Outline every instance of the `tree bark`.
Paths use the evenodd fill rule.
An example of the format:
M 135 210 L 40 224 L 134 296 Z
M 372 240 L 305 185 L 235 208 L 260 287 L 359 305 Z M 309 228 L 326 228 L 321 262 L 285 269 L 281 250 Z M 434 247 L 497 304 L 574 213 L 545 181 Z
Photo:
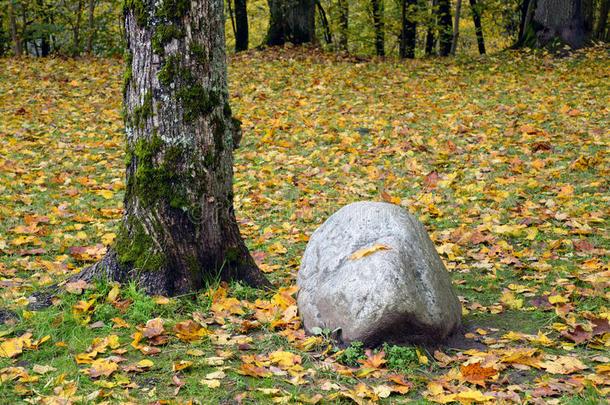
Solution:
M 430 56 L 434 54 L 435 52 L 437 36 L 436 36 L 438 21 L 438 13 L 437 9 L 438 5 L 438 0 L 432 0 L 431 15 L 430 17 L 433 22 L 430 22 L 427 28 L 427 31 L 425 45 L 425 55 Z
M 452 33 L 452 26 L 451 5 L 450 0 L 438 0 L 438 17 L 439 41 L 439 52 L 440 56 L 447 56 L 450 54 L 453 36 Z
M 247 0 L 235 0 L 235 51 L 237 52 L 244 51 L 248 49 L 249 38 L 248 23 L 247 4 Z
M 372 12 L 374 26 L 375 38 L 375 45 L 376 55 L 381 56 L 385 56 L 385 35 L 383 15 L 383 0 L 371 0 Z
M 240 235 L 233 208 L 233 151 L 240 137 L 239 122 L 233 118 L 229 104 L 225 55 L 223 0 L 192 0 L 188 2 L 164 0 L 160 2 L 124 2 L 124 18 L 127 50 L 124 95 L 126 135 L 126 192 L 124 200 L 124 212 L 114 245 L 102 260 L 79 274 L 78 278 L 87 279 L 104 277 L 120 281 L 136 280 L 148 294 L 175 295 L 202 288 L 208 281 L 238 279 L 257 287 L 270 285 L 257 267 Z
M 11 34 L 13 52 L 15 56 L 20 56 L 22 52 L 21 41 L 18 34 L 17 27 L 14 5 L 11 1 L 9 4 L 9 15 Z
M 451 47 L 450 52 L 451 55 L 455 55 L 456 50 L 459 36 L 459 26 L 461 11 L 462 0 L 457 0 L 456 5 L 455 15 L 455 19 L 453 29 L 453 35 Z
M 79 54 L 80 42 L 79 43 L 80 39 L 79 37 L 80 33 L 80 25 L 81 21 L 82 11 L 83 0 L 79 0 L 78 3 L 77 9 L 76 22 L 73 30 L 74 48 L 71 56 L 75 57 Z
M 270 46 L 282 45 L 286 42 L 291 42 L 295 44 L 301 44 L 315 41 L 315 0 L 268 0 L 270 16 L 269 26 L 265 43 Z
M 538 0 L 534 15 L 534 21 L 540 25 L 536 31 L 537 46 L 541 47 L 554 46 L 555 39 L 559 39 L 574 49 L 578 49 L 583 46 L 586 35 L 584 28 L 584 23 L 581 6 L 581 0 Z
M 481 20 L 481 9 L 479 5 L 477 5 L 476 0 L 470 0 L 470 3 L 473 20 L 477 41 L 479 53 L 481 55 L 486 53 Z
M 348 34 L 349 12 L 349 7 L 348 0 L 338 0 L 339 18 L 339 48 L 343 50 L 347 51 L 348 47 Z
M 89 29 L 87 47 L 87 54 L 90 55 L 92 54 L 93 42 L 95 34 L 95 21 L 94 17 L 95 5 L 95 0 L 89 0 Z
M 400 58 L 415 58 L 416 34 L 416 21 L 414 17 L 415 12 L 414 8 L 417 4 L 417 0 L 401 0 L 401 32 L 399 48 L 399 54 Z
M 332 43 L 332 35 L 329 22 L 328 21 L 325 10 L 319 0 L 315 0 L 315 5 L 318 10 L 323 29 L 325 42 L 328 44 Z

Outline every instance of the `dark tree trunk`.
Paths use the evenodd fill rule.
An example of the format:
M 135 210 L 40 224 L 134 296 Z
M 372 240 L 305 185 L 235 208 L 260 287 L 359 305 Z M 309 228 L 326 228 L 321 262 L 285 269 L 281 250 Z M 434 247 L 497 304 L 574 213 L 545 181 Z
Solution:
M 244 51 L 248 49 L 249 37 L 248 25 L 247 4 L 247 0 L 235 0 L 235 51 L 237 52 Z
M 401 32 L 399 48 L 399 56 L 402 58 L 414 58 L 415 54 L 416 38 L 416 21 L 414 17 L 415 11 L 414 7 L 416 6 L 418 0 L 401 0 Z
M 438 8 L 438 0 L 432 0 L 431 15 L 430 17 L 432 21 L 429 22 L 427 29 L 425 45 L 425 55 L 430 56 L 435 54 L 436 42 L 437 38 L 436 33 L 437 33 L 438 17 L 437 6 Z
M 194 0 L 180 3 L 166 0 L 162 2 L 125 2 L 124 13 L 127 53 L 124 94 L 126 137 L 126 190 L 123 216 L 114 245 L 101 261 L 81 272 L 78 278 L 88 279 L 104 277 L 120 281 L 136 280 L 148 294 L 176 295 L 203 287 L 207 281 L 240 279 L 253 286 L 270 286 L 257 267 L 240 235 L 233 208 L 233 150 L 240 138 L 239 122 L 232 117 L 227 86 L 224 29 L 223 0 Z
M 521 42 L 525 32 L 528 9 L 529 8 L 531 3 L 536 1 L 534 0 L 522 0 L 520 7 L 520 11 L 521 15 L 519 27 L 519 32 L 517 36 L 517 45 Z
M 338 0 L 339 18 L 339 48 L 343 50 L 348 50 L 348 31 L 349 13 L 349 9 L 348 0 Z
M 481 17 L 482 11 L 479 5 L 477 5 L 476 0 L 470 0 L 470 3 L 473 20 L 477 41 L 478 46 L 479 54 L 485 54 L 486 52 L 484 41 L 483 32 L 481 21 Z
M 376 55 L 381 56 L 385 56 L 385 50 L 384 46 L 385 40 L 385 35 L 383 15 L 383 0 L 371 0 L 372 12 L 374 28 L 375 36 L 375 45 Z
M 76 22 L 73 31 L 74 48 L 72 54 L 73 58 L 79 54 L 80 42 L 80 37 L 79 39 L 80 31 L 80 26 L 82 14 L 82 10 L 83 0 L 79 0 L 78 3 L 77 9 Z
M 455 15 L 455 19 L 453 29 L 453 35 L 451 47 L 450 52 L 451 55 L 455 55 L 455 54 L 457 47 L 459 36 L 459 25 L 460 21 L 461 11 L 462 0 L 457 0 L 456 5 Z
M 574 49 L 582 48 L 586 37 L 581 6 L 582 0 L 538 0 L 534 14 L 534 20 L 539 26 L 536 31 L 537 46 L 541 47 L 552 46 L 557 38 Z
M 440 56 L 447 56 L 450 54 L 453 36 L 452 31 L 453 25 L 451 11 L 451 4 L 450 0 L 438 0 L 438 17 L 439 41 L 439 52 Z
M 597 1 L 595 0 L 581 0 L 582 2 L 583 27 L 586 33 L 592 33 L 594 28 L 595 16 Z
M 93 46 L 93 42 L 95 35 L 95 21 L 94 17 L 95 5 L 95 0 L 89 0 L 89 29 L 87 47 L 87 54 L 91 55 L 92 53 Z
M 328 21 L 325 10 L 319 0 L 316 0 L 316 8 L 318 9 L 324 32 L 324 38 L 326 43 L 328 44 L 332 43 L 332 35 L 329 22 Z
M 9 15 L 11 34 L 13 52 L 15 56 L 20 56 L 22 52 L 21 41 L 18 34 L 17 27 L 15 12 L 14 8 L 14 4 L 11 2 L 9 5 Z
M 300 44 L 313 42 L 315 38 L 315 0 L 268 0 L 270 15 L 269 27 L 265 43 L 270 46 L 282 45 L 286 42 L 291 42 L 295 44 Z

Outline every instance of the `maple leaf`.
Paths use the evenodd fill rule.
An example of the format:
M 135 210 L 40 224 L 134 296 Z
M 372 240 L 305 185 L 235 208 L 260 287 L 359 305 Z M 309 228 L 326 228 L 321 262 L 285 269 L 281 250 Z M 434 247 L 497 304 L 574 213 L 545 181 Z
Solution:
M 188 342 L 195 342 L 201 339 L 202 337 L 211 333 L 208 329 L 202 327 L 198 324 L 191 320 L 187 320 L 185 321 L 176 323 L 173 328 L 176 335 L 180 340 Z
M 107 359 L 97 359 L 92 363 L 90 368 L 86 371 L 88 375 L 93 378 L 97 378 L 101 376 L 109 376 L 118 369 L 118 365 L 114 362 Z
M 351 260 L 358 260 L 364 257 L 374 253 L 378 251 L 387 250 L 391 250 L 392 248 L 375 242 L 373 246 L 371 247 L 360 249 L 350 255 L 349 258 Z
M 161 318 L 153 318 L 155 319 L 148 320 L 144 329 L 142 333 L 143 336 L 149 338 L 149 339 L 154 338 L 166 332 L 163 326 L 164 320 Z
M 362 364 L 362 367 L 375 369 L 379 369 L 383 364 L 387 363 L 387 360 L 383 357 L 385 357 L 385 351 L 380 351 L 377 353 L 370 349 L 366 349 L 365 354 L 367 359 L 359 359 L 358 362 Z
M 483 367 L 479 361 L 475 363 L 471 363 L 465 366 L 461 366 L 460 370 L 463 377 L 462 381 L 468 382 L 485 387 L 485 381 L 490 381 L 490 378 L 498 374 L 498 370 L 493 367 Z

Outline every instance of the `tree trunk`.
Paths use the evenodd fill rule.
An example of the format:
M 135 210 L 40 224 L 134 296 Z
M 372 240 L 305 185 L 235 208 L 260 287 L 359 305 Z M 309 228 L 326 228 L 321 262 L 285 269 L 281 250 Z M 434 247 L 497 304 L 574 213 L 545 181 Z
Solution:
M 375 48 L 377 56 L 384 56 L 385 54 L 384 44 L 385 40 L 385 36 L 383 16 L 383 0 L 371 0 L 372 11 L 374 27 L 375 37 Z
M 332 43 L 332 35 L 329 22 L 328 21 L 325 10 L 319 0 L 316 0 L 315 5 L 319 12 L 320 19 L 322 23 L 324 34 L 324 38 L 326 43 L 328 44 Z
M 453 35 L 451 47 L 450 52 L 451 55 L 455 55 L 456 50 L 459 36 L 459 25 L 461 12 L 461 8 L 462 0 L 457 0 L 456 5 L 455 16 L 455 20 L 453 30 Z
M 74 48 L 72 54 L 73 57 L 76 57 L 79 53 L 80 43 L 79 41 L 80 27 L 82 12 L 82 10 L 83 0 L 79 0 L 78 2 L 76 19 L 76 23 L 73 29 Z
M 481 9 L 479 5 L 477 5 L 476 0 L 470 0 L 470 3 L 473 20 L 477 41 L 478 46 L 479 54 L 485 54 L 486 52 L 484 41 L 482 26 L 481 21 Z
M 15 56 L 20 56 L 22 52 L 21 41 L 18 34 L 17 27 L 14 5 L 11 1 L 9 4 L 9 15 L 11 34 L 13 52 Z
M 124 96 L 126 135 L 126 190 L 123 216 L 114 245 L 101 261 L 83 271 L 78 277 L 86 280 L 101 276 L 120 281 L 136 280 L 148 294 L 177 295 L 203 287 L 207 281 L 239 279 L 253 286 L 270 286 L 257 267 L 240 235 L 233 208 L 233 150 L 240 138 L 239 122 L 233 118 L 229 104 L 225 55 L 223 0 L 193 0 L 186 2 L 166 0 L 161 2 L 124 2 L 124 16 L 127 51 Z
M 399 54 L 400 58 L 414 58 L 415 54 L 416 38 L 416 21 L 414 17 L 415 11 L 414 7 L 416 6 L 418 0 L 401 0 L 401 32 L 399 48 Z
M 348 0 L 338 0 L 339 18 L 339 48 L 343 50 L 347 51 L 348 47 L 348 29 L 349 13 L 349 9 Z
M 87 46 L 87 54 L 90 55 L 92 54 L 93 42 L 95 34 L 95 22 L 94 18 L 95 4 L 95 0 L 89 0 L 89 30 Z
M 430 17 L 432 21 L 428 24 L 425 45 L 425 55 L 430 56 L 435 53 L 436 43 L 436 36 L 438 21 L 438 13 L 437 9 L 438 5 L 438 0 L 432 0 L 431 15 Z
M 247 0 L 235 0 L 235 51 L 237 52 L 244 51 L 248 49 L 249 38 L 248 23 L 247 4 Z
M 439 41 L 439 52 L 440 56 L 447 56 L 450 54 L 453 36 L 452 33 L 452 26 L 451 5 L 450 0 L 438 0 L 438 17 Z
M 610 0 L 601 0 L 599 16 L 596 25 L 595 24 L 594 38 L 600 40 L 607 40 L 606 31 L 607 21 L 610 8 Z
M 270 46 L 282 45 L 286 42 L 291 42 L 295 44 L 300 44 L 313 42 L 315 38 L 315 0 L 268 0 L 270 15 L 269 26 L 265 43 Z
M 540 25 L 536 31 L 537 47 L 555 46 L 554 42 L 557 38 L 574 49 L 578 49 L 582 47 L 586 38 L 580 0 L 538 0 L 534 15 L 534 21 Z

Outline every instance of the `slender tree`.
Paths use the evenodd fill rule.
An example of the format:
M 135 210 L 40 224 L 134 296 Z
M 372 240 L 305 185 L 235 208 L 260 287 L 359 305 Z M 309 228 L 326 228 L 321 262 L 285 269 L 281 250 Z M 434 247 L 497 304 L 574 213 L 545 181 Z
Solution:
M 248 49 L 249 37 L 248 25 L 247 4 L 247 0 L 235 0 L 235 52 L 243 51 Z
M 385 56 L 385 32 L 383 12 L 383 0 L 371 0 L 371 5 L 375 36 L 375 48 L 377 56 Z
M 438 0 L 432 0 L 430 18 L 427 28 L 426 38 L 425 45 L 425 54 L 428 56 L 435 54 L 436 43 L 437 39 L 438 13 Z
M 456 4 L 455 15 L 455 19 L 453 29 L 453 35 L 451 47 L 450 52 L 451 55 L 455 55 L 455 54 L 457 47 L 459 35 L 459 25 L 460 21 L 461 11 L 462 0 L 457 0 Z
M 328 44 L 332 43 L 332 34 L 329 22 L 324 9 L 322 5 L 319 0 L 316 0 L 315 3 L 316 8 L 319 12 L 320 20 L 322 24 L 322 30 L 323 28 L 325 42 Z
M 450 0 L 438 0 L 438 18 L 437 18 L 439 33 L 439 52 L 440 56 L 447 56 L 450 54 L 453 37 L 452 30 L 452 25 L 451 4 Z
M 610 8 L 610 0 L 601 0 L 599 10 L 599 16 L 596 22 L 594 32 L 594 38 L 601 40 L 610 41 L 610 32 L 607 32 L 607 24 L 608 16 Z
M 349 13 L 349 9 L 348 0 L 338 0 L 339 20 L 339 48 L 343 50 L 348 50 L 348 35 Z
M 315 41 L 315 0 L 268 0 L 269 9 L 270 15 L 269 26 L 265 42 L 268 46 L 282 45 L 286 42 L 291 42 L 295 44 L 301 44 Z
M 89 0 L 89 29 L 87 45 L 87 54 L 91 55 L 93 48 L 93 42 L 95 35 L 95 6 L 96 0 Z
M 15 5 L 12 0 L 9 4 L 9 15 L 13 54 L 16 56 L 20 56 L 22 52 L 22 42 L 19 36 L 17 28 L 17 23 L 15 9 Z
M 124 96 L 126 135 L 126 192 L 124 200 L 124 211 L 115 242 L 104 258 L 75 277 L 87 280 L 104 277 L 120 281 L 136 279 L 145 291 L 152 294 L 175 295 L 201 288 L 208 280 L 238 278 L 253 286 L 270 285 L 257 267 L 240 235 L 233 208 L 233 151 L 241 136 L 239 122 L 233 118 L 229 104 L 225 55 L 223 0 L 134 0 L 124 2 L 124 21 L 127 50 Z
M 401 0 L 401 31 L 399 47 L 399 56 L 402 58 L 414 58 L 415 54 L 416 38 L 416 32 L 415 7 L 417 3 L 417 0 Z
M 480 54 L 485 54 L 486 52 L 481 21 L 481 16 L 482 12 L 480 5 L 477 4 L 476 0 L 469 0 L 474 24 L 475 28 L 475 32 L 477 40 L 478 48 Z

